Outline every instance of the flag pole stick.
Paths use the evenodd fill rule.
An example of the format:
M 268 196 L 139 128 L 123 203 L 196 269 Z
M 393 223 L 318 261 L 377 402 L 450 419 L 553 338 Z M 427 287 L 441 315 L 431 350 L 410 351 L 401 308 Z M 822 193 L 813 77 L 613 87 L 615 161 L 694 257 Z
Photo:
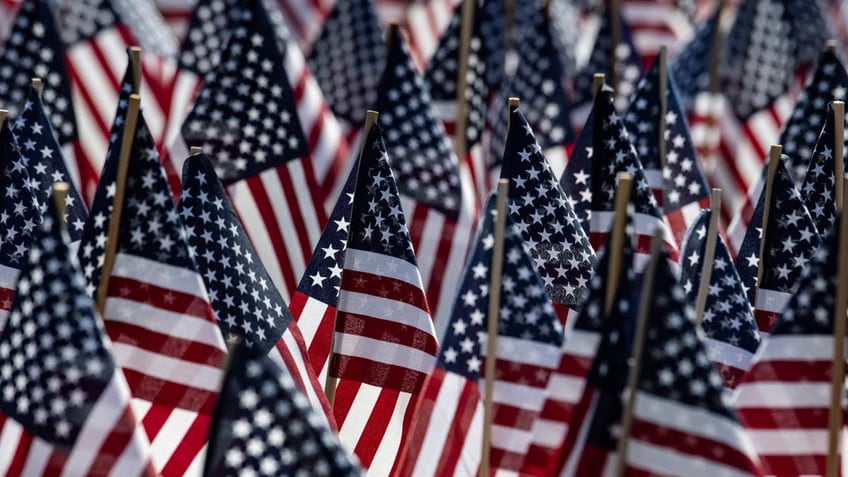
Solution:
M 485 362 L 485 385 L 483 441 L 481 463 L 479 470 L 479 477 L 490 477 L 490 461 L 493 412 L 493 392 L 495 368 L 497 353 L 498 323 L 501 298 L 501 282 L 503 265 L 506 208 L 509 186 L 509 179 L 500 179 L 497 188 L 497 215 L 495 223 L 492 263 L 489 288 L 487 344 Z
M 721 207 L 721 190 L 713 187 L 712 192 L 710 214 L 710 218 L 708 223 L 706 240 L 698 290 L 696 302 L 696 318 L 698 324 L 702 324 L 713 266 L 716 246 L 718 238 L 718 224 Z
M 618 82 L 619 78 L 617 68 L 617 51 L 618 47 L 621 42 L 622 33 L 621 29 L 620 10 L 620 4 L 619 0 L 607 0 L 607 13 L 611 33 L 610 60 L 608 67 L 609 82 L 613 89 L 617 90 Z
M 593 73 L 593 96 L 597 96 L 598 93 L 602 87 L 605 80 L 605 73 Z
M 840 460 L 839 456 L 840 440 L 843 424 L 843 414 L 842 403 L 845 375 L 845 355 L 846 309 L 848 305 L 848 219 L 844 215 L 844 209 L 840 221 L 837 272 L 837 287 L 834 308 L 833 339 L 833 356 L 831 375 L 827 464 L 825 474 L 829 477 L 838 477 L 840 470 Z M 847 180 L 840 171 L 841 180 Z
M 468 66 L 470 51 L 470 44 L 474 21 L 475 0 L 463 0 L 461 16 L 460 39 L 458 55 L 456 87 L 457 87 L 456 106 L 456 115 L 454 137 L 454 149 L 460 164 L 464 162 L 467 149 L 466 139 L 467 119 L 466 115 L 467 103 L 466 95 Z
M 622 477 L 626 476 L 626 467 L 629 437 L 630 438 L 638 384 L 640 375 L 646 330 L 652 303 L 654 299 L 653 291 L 657 268 L 662 256 L 661 251 L 664 237 L 662 228 L 656 228 L 651 244 L 651 257 L 644 275 L 641 293 L 635 333 L 633 339 L 633 349 L 630 361 L 630 368 L 626 398 L 622 412 L 621 429 L 621 434 L 618 439 L 618 447 L 617 476 Z
M 606 290 L 604 305 L 604 315 L 609 316 L 613 307 L 622 266 L 622 251 L 624 246 L 627 218 L 627 206 L 630 200 L 630 196 L 632 189 L 633 175 L 623 172 L 618 174 L 619 182 L 615 197 L 613 224 L 608 252 L 610 258 L 609 262 L 608 277 L 610 285 Z
M 763 277 L 764 269 L 764 262 L 763 258 L 767 236 L 767 232 L 769 220 L 769 214 L 771 206 L 773 191 L 773 186 L 776 173 L 782 150 L 782 146 L 778 145 L 771 145 L 770 150 L 765 193 L 764 198 L 762 221 L 762 230 L 759 251 L 759 257 L 756 288 L 759 289 Z M 757 300 L 757 293 L 755 296 L 755 303 Z
M 8 115 L 8 110 L 6 109 L 0 109 L 0 126 L 2 126 L 6 119 Z
M 38 77 L 33 77 L 31 80 L 31 85 L 34 90 L 40 95 L 41 95 L 43 86 L 42 79 Z
M 136 127 L 140 106 L 140 98 L 138 94 L 130 94 L 121 141 L 118 168 L 116 176 L 116 188 L 113 200 L 104 258 L 99 286 L 97 292 L 97 307 L 101 317 L 103 316 L 110 278 L 112 271 L 117 250 L 121 218 L 125 193 L 129 162 L 135 134 Z
M 333 375 L 333 362 L 335 358 L 334 350 L 335 346 L 335 331 L 338 320 L 338 304 L 337 304 L 330 335 L 330 361 L 325 379 L 324 387 L 324 391 L 331 409 L 333 407 L 338 378 Z M 361 170 L 361 159 L 369 133 L 377 121 L 379 115 L 377 111 L 371 110 L 367 110 L 360 142 L 359 158 L 356 182 L 357 184 Z M 342 270 L 340 278 L 340 283 L 343 276 L 344 272 Z
M 202 148 L 197 146 L 191 146 L 190 149 L 190 156 L 194 156 L 202 153 Z
M 845 112 L 845 103 L 842 101 L 834 101 L 832 104 L 834 111 L 834 137 L 833 152 L 835 176 L 835 202 L 837 211 L 842 211 L 844 204 L 844 179 L 843 174 L 845 173 L 844 166 L 844 134 Z
M 140 94 L 141 78 L 141 48 L 138 46 L 131 46 L 129 49 L 129 57 L 131 73 L 132 91 L 135 94 Z
M 52 187 L 53 191 L 53 198 L 55 206 L 57 218 L 62 228 L 66 227 L 65 215 L 66 207 L 65 203 L 69 190 L 69 185 L 65 182 L 55 182 Z
M 658 56 L 659 81 L 658 82 L 660 114 L 658 120 L 658 149 L 660 164 L 663 169 L 666 165 L 666 146 L 665 133 L 666 129 L 667 97 L 668 92 L 667 75 L 667 50 L 665 46 L 662 46 L 659 51 Z

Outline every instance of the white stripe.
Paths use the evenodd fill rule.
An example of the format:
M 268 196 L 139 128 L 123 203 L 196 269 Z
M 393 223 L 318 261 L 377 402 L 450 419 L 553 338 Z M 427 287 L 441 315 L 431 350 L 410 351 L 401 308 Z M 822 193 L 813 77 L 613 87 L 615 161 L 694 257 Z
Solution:
M 42 476 L 47 465 L 54 450 L 54 446 L 37 437 L 33 437 L 31 444 L 26 457 L 26 461 L 21 472 L 21 476 Z
M 790 293 L 767 289 L 758 288 L 755 299 L 756 309 L 769 312 L 782 313 L 785 309 L 792 295 Z
M 343 423 L 340 423 L 339 436 L 341 442 L 345 449 L 351 454 L 353 454 L 359 440 L 362 436 L 365 428 L 370 421 L 371 415 L 375 411 L 375 407 L 382 391 L 382 388 L 363 383 L 357 385 L 357 390 L 349 411 Z
M 189 341 L 198 342 L 223 350 L 225 347 L 220 330 L 217 324 L 203 318 L 173 312 L 152 306 L 145 303 L 117 297 L 109 297 L 106 302 L 103 317 L 107 322 L 117 322 L 141 327 L 154 332 Z
M 363 336 L 336 332 L 334 350 L 337 354 L 365 359 L 393 366 L 399 366 L 427 374 L 435 363 L 435 356 L 424 351 L 395 343 L 370 338 Z
M 350 291 L 342 289 L 339 295 L 338 308 L 339 312 L 358 314 L 412 327 L 430 334 L 434 334 L 432 322 L 427 312 L 415 306 L 390 298 L 385 298 L 369 294 Z
M 208 296 L 201 277 L 197 272 L 184 268 L 171 265 L 126 253 L 118 253 L 113 267 L 112 276 L 121 277 L 154 285 L 158 287 L 173 290 L 194 296 L 208 302 Z
M 81 193 L 83 192 L 80 175 L 78 160 L 76 156 L 74 145 L 75 142 L 69 142 L 61 146 L 61 153 L 70 175 L 73 186 Z M 73 96 L 73 87 L 72 90 L 72 102 L 75 98 Z M 96 172 L 100 170 L 99 168 L 95 167 Z M 77 118 L 77 123 L 79 126 L 80 122 Z
M 111 71 L 104 70 L 100 62 L 96 60 L 96 55 L 90 42 L 80 42 L 66 52 L 71 67 L 79 78 L 79 87 L 88 93 L 88 97 L 94 109 L 93 116 L 99 118 L 103 118 L 108 128 L 110 118 L 114 118 L 119 96 L 117 90 L 112 87 L 104 87 L 104 79 L 112 77 Z M 100 135 L 99 128 L 90 130 L 90 134 L 85 134 L 86 130 L 80 130 L 81 140 L 86 136 Z M 86 101 L 74 105 L 89 105 Z
M 381 276 L 399 280 L 417 287 L 423 289 L 421 277 L 418 268 L 405 260 L 373 252 L 351 248 L 348 248 L 345 253 L 345 261 L 344 266 L 345 270 L 352 270 L 367 273 L 372 273 L 379 268 Z
M 18 278 L 20 272 L 18 269 L 10 267 L 4 265 L 0 265 L 0 288 L 4 288 L 14 290 L 16 289 Z
M 7 475 L 8 468 L 11 464 L 14 457 L 23 432 L 23 428 L 18 422 L 7 416 L 0 431 L 0 475 Z
M 540 417 L 535 420 L 532 430 L 533 440 L 534 445 L 550 448 L 556 448 L 562 443 L 562 439 L 566 436 L 569 426 L 563 422 L 546 419 Z
M 175 407 L 170 411 L 166 420 L 156 434 L 151 443 L 151 452 L 155 469 L 160 472 L 174 455 L 175 450 L 182 442 L 192 425 L 198 417 L 199 413 Z
M 273 214 L 277 222 L 278 230 L 268 230 L 269 235 L 279 233 L 283 239 L 285 251 L 276 251 L 276 258 L 281 253 L 285 253 L 285 258 L 295 277 L 300 277 L 305 269 L 304 252 L 301 247 L 296 228 L 291 224 L 295 224 L 291 209 L 298 210 L 299 204 L 293 204 L 289 203 L 279 179 L 277 168 L 264 171 L 260 176 L 261 184 L 271 206 Z M 265 222 L 255 209 L 251 211 L 244 210 L 245 214 L 257 215 L 256 219 Z M 312 211 L 305 209 L 303 215 L 312 214 Z M 296 178 L 291 182 L 297 182 Z
M 181 134 L 182 125 L 189 112 L 197 87 L 202 80 L 191 72 L 187 70 L 181 70 L 177 76 L 176 80 L 172 93 L 172 100 L 170 108 L 168 129 L 164 134 L 163 144 L 173 145 L 176 141 L 182 141 Z
M 310 296 L 306 295 L 305 303 L 299 316 L 297 316 L 297 324 L 304 338 L 307 349 L 309 348 L 315 339 L 324 317 L 325 312 L 329 308 L 328 305 Z
M 581 378 L 556 372 L 550 375 L 547 387 L 547 393 L 551 400 L 558 402 L 577 403 L 582 395 L 586 381 L 582 376 Z
M 295 206 L 299 208 L 307 236 L 308 243 L 313 244 L 317 243 L 321 236 L 323 224 L 319 224 L 317 220 L 317 214 L 313 212 L 324 206 L 321 204 L 315 204 L 312 200 L 312 192 L 304 179 L 307 173 L 304 171 L 302 161 L 289 161 L 286 165 L 297 199 Z M 302 250 L 298 249 L 300 253 L 294 263 L 296 270 L 300 270 L 299 276 L 305 269 L 305 265 Z M 277 186 L 282 190 L 282 184 Z M 274 184 L 279 184 L 275 179 Z M 263 181 L 267 185 L 267 181 Z
M 422 282 L 429 284 L 434 271 L 435 261 L 437 257 L 438 248 L 442 240 L 447 239 L 443 234 L 445 219 L 441 213 L 434 212 L 427 207 L 403 195 L 401 197 L 401 213 L 407 217 L 411 217 L 418 211 L 417 208 L 422 207 L 425 211 L 426 219 L 419 231 L 421 237 L 414 252 Z
M 400 392 L 398 396 L 390 419 L 380 441 L 368 470 L 368 477 L 388 477 L 400 452 L 400 442 L 405 430 L 403 425 L 406 414 L 414 412 L 409 406 L 412 394 L 404 392 Z
M 544 155 L 555 177 L 557 178 L 561 177 L 565 169 L 565 167 L 568 161 L 568 157 L 564 146 L 558 146 L 554 147 L 551 147 L 544 150 Z
M 833 339 L 832 335 L 771 335 L 759 349 L 756 358 L 757 362 L 772 361 L 828 361 L 832 360 Z
M 132 442 L 128 444 L 114 466 L 114 475 L 118 476 L 127 475 L 136 475 L 140 474 L 139 465 L 146 465 L 147 461 L 152 461 L 152 457 L 149 440 L 143 427 L 140 423 L 139 415 L 134 413 L 136 420 L 136 425 L 131 440 Z M 130 392 L 122 378 L 121 386 L 125 389 L 127 396 L 126 404 L 131 403 Z M 134 406 L 130 406 L 131 410 Z
M 746 350 L 708 337 L 705 342 L 709 359 L 714 362 L 728 365 L 741 370 L 746 371 L 750 368 L 753 354 Z
M 458 461 L 452 475 L 459 477 L 473 477 L 478 475 L 478 471 L 481 460 L 482 450 L 481 442 L 482 442 L 484 412 L 482 403 L 478 402 L 474 409 L 473 417 L 468 426 L 466 435 Z
M 497 404 L 501 404 L 522 409 L 526 411 L 537 413 L 541 410 L 548 395 L 543 390 L 537 387 L 505 381 L 496 378 L 493 391 L 493 402 Z M 481 393 L 483 390 L 485 381 L 481 379 Z
M 205 463 L 206 455 L 208 447 L 208 443 L 207 442 L 195 456 L 191 463 L 183 475 L 185 477 L 200 477 L 203 475 L 203 471 Z
M 582 358 L 594 358 L 601 340 L 600 334 L 593 331 L 588 331 L 577 328 L 573 328 L 569 335 L 567 340 L 564 345 L 563 351 L 563 355 L 573 355 Z
M 708 460 L 696 455 L 679 453 L 667 447 L 660 447 L 640 440 L 630 439 L 627 456 L 628 464 L 655 474 L 677 474 L 684 473 L 688 477 L 714 477 L 718 475 L 724 477 L 748 477 L 750 474 L 714 460 Z
M 643 169 L 644 175 L 648 184 L 651 189 L 662 189 L 664 184 L 663 179 L 663 172 L 658 169 Z
M 733 395 L 735 409 L 742 410 L 749 408 L 789 408 L 818 407 L 829 408 L 829 399 L 830 385 L 829 381 L 812 383 L 806 382 L 791 383 L 779 382 L 744 382 L 737 387 Z
M 136 371 L 148 376 L 203 390 L 214 392 L 218 392 L 221 382 L 222 372 L 219 368 L 191 362 L 151 352 L 134 346 L 119 342 L 115 342 L 112 346 L 115 358 L 122 368 Z
M 749 429 L 747 431 L 758 453 L 763 456 L 774 455 L 782 456 L 787 455 L 827 455 L 828 429 L 765 429 L 761 430 Z
M 311 366 L 305 360 L 294 336 L 291 331 L 291 326 L 298 326 L 292 322 L 282 336 L 282 340 L 294 364 L 295 369 L 288 370 L 290 374 L 299 376 L 303 383 L 303 390 L 306 395 L 316 414 L 318 415 L 329 425 L 324 407 L 319 394 L 320 391 L 315 389 L 309 375 L 314 373 Z M 281 352 L 275 346 L 269 354 L 275 361 L 282 360 Z
M 522 364 L 543 367 L 551 369 L 557 369 L 562 352 L 559 346 L 552 345 L 508 336 L 498 335 L 497 342 L 498 351 L 497 356 L 501 359 Z M 484 348 L 482 355 L 486 355 Z
M 508 427 L 500 425 L 496 423 L 492 423 L 491 430 L 491 444 L 494 449 L 499 449 L 518 454 L 525 454 L 529 448 L 532 440 L 532 433 L 528 430 L 523 430 L 513 427 Z

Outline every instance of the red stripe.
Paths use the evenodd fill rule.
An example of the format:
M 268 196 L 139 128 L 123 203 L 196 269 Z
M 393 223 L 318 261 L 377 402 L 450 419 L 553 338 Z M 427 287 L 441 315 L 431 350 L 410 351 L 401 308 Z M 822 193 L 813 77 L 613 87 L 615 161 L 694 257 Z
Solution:
M 592 475 L 597 476 L 604 475 L 603 471 L 609 457 L 610 451 L 595 446 L 587 442 L 584 446 L 580 455 L 575 475 L 584 476 L 588 476 Z
M 304 214 L 317 214 L 319 210 L 313 208 L 312 210 L 306 210 L 303 203 L 301 204 L 295 191 L 295 186 L 290 175 L 290 171 L 287 164 L 277 167 L 276 172 L 276 176 L 279 181 L 280 188 L 289 212 L 291 216 L 291 222 L 282 225 L 288 228 L 294 228 L 297 239 L 299 243 L 304 263 L 308 263 L 312 250 L 313 244 L 307 230 L 304 218 Z M 255 190 L 261 183 L 263 190 L 266 186 L 262 181 L 250 182 L 251 190 Z M 297 183 L 307 182 L 306 186 L 310 187 L 314 185 L 308 183 L 307 177 L 298 177 Z M 309 162 L 305 160 L 300 160 L 301 164 L 305 166 Z M 279 234 L 281 229 L 274 229 L 272 233 Z M 296 286 L 297 281 L 291 281 L 291 287 Z M 318 220 L 318 224 L 323 224 L 327 220 Z M 323 212 L 323 206 L 319 209 Z M 319 202 L 316 204 L 323 204 L 323 202 Z
M 164 425 L 172 411 L 172 408 L 162 406 L 157 404 L 153 404 L 146 412 L 144 416 L 136 416 L 142 420 L 140 421 L 145 431 L 148 436 L 156 436 Z M 126 371 L 123 372 L 126 376 Z
M 391 343 L 399 347 L 403 346 L 426 352 L 435 356 L 438 349 L 438 344 L 435 337 L 427 331 L 398 322 L 386 320 L 370 316 L 338 311 L 335 332 L 349 335 L 360 336 Z
M 380 393 L 365 427 L 355 447 L 354 452 L 359 458 L 365 468 L 370 467 L 377 450 L 383 439 L 390 420 L 398 401 L 399 392 L 387 389 L 382 389 Z
M 161 287 L 153 283 L 138 280 L 128 277 L 111 275 L 109 279 L 108 297 L 119 298 L 150 306 L 170 312 L 202 319 L 206 319 L 217 327 L 214 313 L 209 302 L 199 297 L 170 288 Z
M 163 477 L 170 476 L 184 476 L 192 462 L 206 444 L 208 439 L 211 417 L 207 415 L 198 414 L 196 418 L 190 427 L 185 433 L 177 447 L 172 452 L 166 464 L 163 468 L 161 474 Z
M 307 357 L 303 338 L 296 323 L 291 323 L 285 333 L 290 333 L 296 344 L 297 349 L 293 350 L 286 346 L 286 342 L 282 339 L 277 342 L 276 347 L 278 353 L 295 381 L 306 394 L 309 387 L 317 398 L 321 407 L 325 414 L 331 427 L 336 431 L 338 430 L 332 411 L 321 384 L 318 380 L 317 375 L 320 371 L 315 371 Z M 296 352 L 302 361 L 305 368 L 306 376 L 302 375 L 294 356 Z
M 414 413 L 416 417 L 414 427 L 410 429 L 408 440 L 406 446 L 402 447 L 402 452 L 397 461 L 397 477 L 410 476 L 413 472 L 421 451 L 427 429 L 431 420 L 437 399 L 446 375 L 443 369 L 435 367 L 426 378 Z M 451 426 L 458 433 L 464 433 L 465 427 Z M 444 467 L 446 463 L 444 455 L 439 459 L 440 466 Z M 446 475 L 443 469 L 435 475 Z M 446 451 L 451 449 L 446 445 L 442 448 Z M 440 413 L 440 420 L 444 417 Z M 453 419 L 457 418 L 455 413 Z
M 717 361 L 713 361 L 723 380 L 725 387 L 734 390 L 748 370 L 747 369 L 743 369 L 724 363 Z
M 43 470 L 43 475 L 48 476 L 52 476 L 61 475 L 68 458 L 68 455 L 57 447 L 53 447 L 49 457 L 47 458 L 47 462 Z
M 579 400 L 574 407 L 574 411 L 569 420 L 569 429 L 564 440 L 555 453 L 554 458 L 550 461 L 548 475 L 558 475 L 568 462 L 571 454 L 576 448 L 578 435 L 583 426 L 591 423 L 588 413 L 594 409 L 592 403 L 595 391 L 590 387 L 586 387 Z M 599 474 L 585 474 L 588 475 L 601 475 Z M 583 451 L 586 451 L 585 446 Z
M 98 181 L 99 173 L 95 168 L 92 162 L 87 157 L 79 140 L 73 141 L 74 157 L 80 180 L 80 192 L 89 207 L 92 203 L 96 190 Z
M 124 411 L 115 423 L 112 429 L 110 429 L 108 438 L 104 440 L 90 469 L 90 473 L 96 475 L 105 475 L 113 470 L 113 468 L 117 461 L 127 449 L 127 445 L 134 445 L 132 438 L 136 428 L 136 421 L 131 409 L 129 402 L 127 402 Z M 156 475 L 151 463 L 148 459 L 147 464 L 147 475 Z
M 217 392 L 208 391 L 164 380 L 143 374 L 134 370 L 123 368 L 125 377 L 134 397 L 147 401 L 166 408 L 179 408 L 211 415 L 217 398 Z M 156 434 L 150 434 L 152 440 Z M 160 420 L 157 416 L 156 421 Z
M 333 413 L 340 430 L 344 427 L 344 423 L 360 387 L 362 383 L 340 379 L 337 384 L 335 397 L 333 403 Z
M 295 318 L 299 322 L 303 319 L 313 320 L 318 319 L 320 320 L 319 324 L 308 348 L 308 353 L 309 359 L 316 373 L 319 374 L 326 364 L 330 354 L 330 349 L 336 316 L 336 309 L 304 294 L 298 291 L 294 295 L 290 306 L 290 310 Z M 307 317 L 302 316 L 304 306 L 310 299 L 321 304 L 324 308 L 324 312 L 322 316 L 318 317 L 311 316 Z M 297 313 L 292 305 L 296 306 L 298 310 Z
M 755 308 L 754 315 L 758 328 L 760 332 L 769 333 L 780 317 L 782 313 L 778 312 L 768 311 Z
M 768 359 L 760 362 L 751 368 L 745 382 L 773 382 L 796 383 L 830 383 L 831 360 L 772 360 Z
M 5 310 L 11 310 L 14 299 L 15 293 L 15 288 L 8 288 L 0 287 L 0 309 Z
M 360 382 L 387 389 L 396 390 L 415 394 L 419 391 L 426 377 L 425 373 L 404 367 L 391 365 L 362 358 L 351 356 L 334 354 L 331 366 L 331 372 L 340 378 Z
M 422 289 L 418 286 L 405 281 L 387 276 L 344 268 L 341 289 L 341 293 L 348 292 L 359 293 L 390 300 L 413 306 L 429 314 L 427 300 Z M 388 256 L 386 261 L 397 260 Z
M 496 380 L 506 382 L 518 384 L 530 387 L 545 388 L 553 371 L 550 367 L 528 364 L 510 360 L 502 356 L 498 356 L 495 364 L 496 374 Z
M 492 469 L 499 469 L 509 471 L 516 472 L 520 469 L 525 457 L 525 455 L 494 446 L 491 447 L 490 454 L 490 463 Z
M 764 430 L 804 430 L 827 431 L 828 427 L 829 402 L 826 398 L 820 407 L 793 407 L 784 409 L 776 408 L 746 408 L 736 409 L 746 428 Z
M 133 347 L 194 364 L 209 366 L 219 368 L 226 359 L 226 352 L 216 347 L 203 343 L 156 332 L 141 326 L 111 320 L 107 317 L 104 321 L 107 332 L 111 340 L 116 343 L 123 343 Z
M 459 247 L 465 247 L 466 254 L 470 242 L 457 240 L 463 238 L 457 236 L 457 222 L 447 217 L 444 217 L 439 244 L 438 246 L 428 282 L 426 286 L 427 296 L 427 301 L 437 307 L 441 297 L 442 286 L 454 246 Z M 431 211 L 434 214 L 439 212 Z
M 493 423 L 500 425 L 507 428 L 516 429 L 527 431 L 531 430 L 534 422 L 539 413 L 537 410 L 524 408 L 496 401 L 493 405 Z M 495 388 L 498 388 L 496 383 Z
M 826 475 L 826 469 L 827 453 L 822 454 L 804 455 L 760 455 L 763 473 L 765 475 Z
M 89 110 L 90 115 L 102 136 L 108 138 L 111 126 L 107 124 L 105 118 L 101 117 L 97 112 L 98 110 L 89 91 L 85 88 L 82 79 L 76 71 L 75 65 L 70 60 L 70 58 L 66 58 L 67 71 L 70 77 L 72 87 L 77 91 L 84 101 L 84 105 L 81 107 L 85 107 Z M 80 104 L 75 107 L 80 107 Z
M 26 429 L 22 429 L 15 453 L 13 455 L 12 460 L 7 470 L 6 476 L 18 476 L 22 474 L 32 442 L 33 436 Z M 10 420 L 5 414 L 0 413 L 0 430 L 5 426 L 6 422 Z M 15 421 L 9 425 L 19 425 Z

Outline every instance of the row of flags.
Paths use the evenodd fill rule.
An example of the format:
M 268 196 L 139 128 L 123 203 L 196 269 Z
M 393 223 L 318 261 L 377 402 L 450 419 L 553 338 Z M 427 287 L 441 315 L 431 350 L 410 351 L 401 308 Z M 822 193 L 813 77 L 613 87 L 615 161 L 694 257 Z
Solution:
M 704 167 L 687 122 L 699 100 L 676 85 L 679 70 L 703 68 L 660 53 L 640 81 L 637 50 L 624 47 L 607 70 L 610 37 L 629 43 L 626 25 L 603 15 L 591 66 L 616 84 L 576 82 L 572 92 L 562 82 L 573 67 L 543 6 L 517 5 L 510 38 L 494 0 L 480 4 L 472 30 L 465 151 L 450 142 L 455 99 L 460 8 L 453 12 L 446 37 L 421 75 L 415 47 L 394 27 L 383 44 L 379 17 L 370 1 L 338 2 L 306 57 L 288 11 L 264 0 L 200 0 L 180 51 L 165 43 L 123 56 L 137 35 L 154 44 L 162 28 L 144 21 L 144 8 L 107 0 L 71 4 L 58 24 L 46 1 L 23 1 L 0 57 L 9 61 L 0 74 L 0 95 L 11 110 L 0 128 L 3 176 L 0 182 L 0 278 L 3 314 L 0 412 L 6 473 L 192 475 L 236 472 L 395 475 L 475 474 L 485 454 L 492 469 L 534 475 L 689 472 L 749 475 L 824 472 L 827 428 L 838 235 L 834 110 L 819 79 L 845 74 L 833 48 L 825 50 L 798 106 L 822 123 L 815 129 L 796 113 L 794 150 L 807 143 L 809 157 L 775 156 L 761 174 L 765 179 L 741 245 L 734 247 L 710 226 L 709 167 Z M 727 95 L 757 93 L 725 110 L 748 121 L 785 98 L 799 66 L 812 66 L 822 29 L 798 2 L 759 1 L 740 8 L 727 40 L 729 51 L 742 50 L 748 69 L 771 80 L 728 79 Z M 486 356 L 495 228 L 505 230 L 496 356 Z M 739 32 L 777 14 L 792 41 L 770 50 Z M 499 218 L 488 192 L 497 177 L 509 186 L 506 215 Z M 624 172 L 633 178 L 627 211 L 615 206 Z M 607 244 L 623 219 L 628 224 L 621 256 Z M 510 47 L 518 53 L 515 72 L 507 75 L 498 61 Z M 494 360 L 492 402 L 485 402 L 485 361 Z M 57 204 L 52 186 L 58 180 L 76 185 Z M 763 136 L 755 121 L 735 130 L 758 140 Z M 690 309 L 704 289 L 707 297 L 700 317 Z M 640 315 L 645 316 L 643 345 L 635 344 Z M 628 364 L 635 349 L 643 349 L 640 369 Z M 346 87 L 367 93 L 347 105 Z M 575 127 L 572 113 L 583 107 L 587 119 Z M 621 274 L 608 276 L 611 261 L 620 261 Z M 339 59 L 339 42 L 356 49 Z M 806 351 L 808 334 L 817 350 Z

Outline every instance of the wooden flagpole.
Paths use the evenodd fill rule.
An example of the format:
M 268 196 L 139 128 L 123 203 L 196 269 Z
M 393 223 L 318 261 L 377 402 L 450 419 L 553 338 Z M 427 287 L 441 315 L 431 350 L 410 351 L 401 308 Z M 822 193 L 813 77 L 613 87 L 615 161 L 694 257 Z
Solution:
M 657 59 L 659 72 L 658 85 L 660 113 L 658 120 L 658 149 L 660 164 L 662 168 L 666 168 L 666 141 L 665 137 L 666 125 L 668 84 L 667 67 L 667 50 L 665 46 L 661 46 Z
M 845 173 L 844 166 L 844 134 L 845 112 L 845 103 L 842 101 L 833 101 L 832 105 L 834 110 L 834 136 L 833 153 L 835 176 L 835 202 L 837 211 L 842 211 L 844 204 L 844 179 L 843 174 Z
M 826 476 L 831 477 L 837 477 L 840 472 L 841 462 L 839 458 L 840 441 L 843 425 L 843 417 L 842 400 L 844 391 L 845 375 L 845 355 L 846 309 L 848 305 L 848 218 L 843 214 L 840 219 L 837 272 L 837 287 L 834 307 L 833 340 L 833 352 L 831 376 L 827 463 L 826 464 Z M 848 179 L 841 174 L 843 181 Z M 847 198 L 843 197 L 843 204 Z
M 627 218 L 627 210 L 633 183 L 633 175 L 623 172 L 618 174 L 619 182 L 615 197 L 613 222 L 610 240 L 606 253 L 609 254 L 608 283 L 604 304 L 604 315 L 609 316 L 613 307 L 622 266 L 622 251 L 624 246 Z
M 617 90 L 619 77 L 619 73 L 617 70 L 617 51 L 621 41 L 622 35 L 620 9 L 620 4 L 619 0 L 607 0 L 607 14 L 610 25 L 611 39 L 609 63 L 608 68 L 609 82 L 613 89 Z
M 466 95 L 468 66 L 470 51 L 470 44 L 473 29 L 476 0 L 463 0 L 461 16 L 460 39 L 458 55 L 456 85 L 457 89 L 456 104 L 456 115 L 454 137 L 454 148 L 460 165 L 464 161 L 467 150 L 466 136 L 467 122 L 467 100 Z
M 495 222 L 495 231 L 489 289 L 488 316 L 488 327 L 486 349 L 485 372 L 484 420 L 482 453 L 479 471 L 479 477 L 489 477 L 490 470 L 491 441 L 493 413 L 493 392 L 495 368 L 497 353 L 498 323 L 501 298 L 501 282 L 503 265 L 506 208 L 509 188 L 509 179 L 500 179 L 497 188 L 497 218 Z
M 53 191 L 53 198 L 56 211 L 57 219 L 60 223 L 60 226 L 64 229 L 66 226 L 65 216 L 66 206 L 66 200 L 69 190 L 69 184 L 65 182 L 55 182 L 52 187 Z
M 0 128 L 4 124 L 6 119 L 8 115 L 8 110 L 6 109 L 0 109 Z
M 34 90 L 39 94 L 37 95 L 41 95 L 43 86 L 42 79 L 38 77 L 33 77 L 31 80 L 31 85 Z
M 330 354 L 328 370 L 325 378 L 324 389 L 325 394 L 331 407 L 333 406 L 338 379 L 332 372 L 334 358 L 335 338 L 335 331 L 338 320 L 338 303 L 334 314 L 330 345 Z M 359 158 L 356 182 L 357 184 L 361 170 L 361 159 L 365 146 L 368 135 L 378 119 L 379 113 L 373 110 L 367 110 L 360 142 Z M 340 282 L 344 273 L 342 269 Z
M 129 49 L 129 58 L 131 71 L 132 91 L 135 94 L 140 94 L 141 80 L 141 48 L 138 46 L 131 46 Z
M 622 477 L 626 476 L 628 444 L 632 427 L 632 418 L 635 405 L 637 390 L 641 371 L 641 367 L 647 323 L 654 298 L 654 284 L 657 268 L 662 255 L 661 251 L 664 237 L 662 229 L 658 227 L 655 231 L 651 244 L 651 257 L 643 277 L 643 283 L 641 293 L 635 333 L 633 339 L 633 349 L 630 361 L 631 366 L 628 378 L 628 386 L 625 392 L 625 403 L 622 411 L 621 426 L 621 433 L 618 439 L 618 447 L 617 476 Z
M 605 80 L 605 73 L 593 73 L 593 97 L 596 96 L 602 87 Z
M 140 106 L 140 97 L 136 94 L 130 94 L 129 101 L 122 136 L 118 168 L 116 176 L 116 188 L 113 200 L 104 258 L 99 286 L 97 292 L 97 306 L 99 313 L 103 316 L 110 278 L 117 250 L 126 185 L 130 157 L 134 139 Z
M 718 238 L 718 224 L 720 216 L 721 206 L 721 190 L 713 187 L 711 201 L 710 218 L 708 223 L 705 247 L 696 302 L 696 313 L 697 323 L 702 324 L 708 294 L 714 260 L 716 246 Z
M 763 258 L 767 236 L 768 225 L 773 192 L 773 186 L 776 173 L 782 150 L 782 146 L 778 145 L 771 145 L 769 156 L 769 160 L 767 173 L 766 188 L 764 198 L 762 221 L 762 230 L 760 242 L 758 267 L 756 288 L 759 289 L 763 277 L 764 269 Z M 757 294 L 755 294 L 755 303 L 757 300 Z

